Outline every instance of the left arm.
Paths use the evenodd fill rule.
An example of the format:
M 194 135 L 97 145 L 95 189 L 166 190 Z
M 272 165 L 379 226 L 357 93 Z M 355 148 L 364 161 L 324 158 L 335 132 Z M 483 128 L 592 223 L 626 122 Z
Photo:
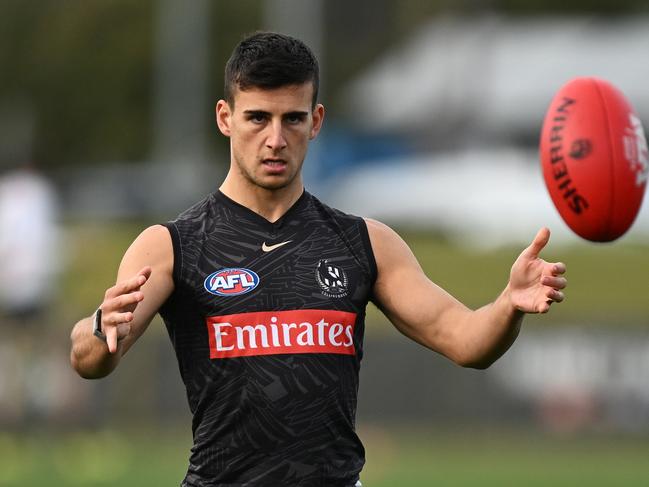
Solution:
M 553 302 L 560 302 L 565 298 L 561 290 L 566 287 L 565 266 L 561 263 L 549 263 L 539 258 L 539 253 L 548 242 L 550 233 L 546 227 L 540 230 L 531 245 L 522 252 L 512 267 L 508 284 L 495 301 L 474 311 L 468 308 L 444 290 L 429 280 L 405 242 L 391 228 L 372 220 L 366 220 L 378 271 L 374 292 L 376 303 L 400 332 L 421 344 L 440 353 L 463 367 L 486 368 L 503 355 L 516 339 L 525 313 L 546 313 Z

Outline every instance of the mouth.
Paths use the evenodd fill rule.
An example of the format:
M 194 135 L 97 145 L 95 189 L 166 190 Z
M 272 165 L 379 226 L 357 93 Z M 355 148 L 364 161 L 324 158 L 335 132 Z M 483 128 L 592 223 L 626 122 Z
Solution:
M 286 165 L 286 161 L 282 159 L 278 158 L 267 158 L 262 160 L 263 164 L 267 165 L 271 167 L 277 167 L 281 166 Z
M 286 164 L 285 160 L 279 157 L 267 157 L 261 161 L 264 163 L 270 166 L 277 166 Z
M 284 160 L 279 158 L 267 158 L 262 160 L 263 165 L 269 173 L 274 174 L 278 174 L 283 173 L 288 163 Z

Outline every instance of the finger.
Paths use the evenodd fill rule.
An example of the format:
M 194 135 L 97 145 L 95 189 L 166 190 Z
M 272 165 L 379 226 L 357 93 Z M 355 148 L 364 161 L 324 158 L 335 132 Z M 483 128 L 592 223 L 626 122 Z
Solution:
M 133 277 L 117 284 L 106 291 L 106 297 L 114 297 L 132 292 L 138 290 L 147 281 L 151 274 L 151 267 L 147 266 L 142 269 Z
M 561 302 L 565 299 L 564 293 L 555 289 L 551 289 L 547 294 L 548 299 L 554 302 L 560 303 Z
M 140 275 L 144 276 L 147 281 L 152 272 L 152 268 L 149 266 L 144 266 L 138 273 L 138 275 Z
M 136 291 L 128 294 L 123 294 L 114 298 L 110 299 L 106 301 L 102 304 L 102 309 L 105 312 L 112 310 L 120 311 L 132 307 L 131 312 L 133 310 L 135 305 L 144 299 L 144 294 L 140 291 Z
M 108 346 L 108 349 L 111 354 L 115 353 L 117 350 L 117 331 L 116 327 L 112 326 L 107 326 L 104 331 L 106 338 L 106 342 Z
M 566 271 L 566 265 L 560 262 L 558 263 L 553 264 L 552 269 L 551 271 L 553 275 L 560 275 L 565 273 Z
M 542 249 L 545 247 L 549 240 L 550 236 L 550 230 L 546 227 L 542 227 L 537 233 L 534 239 L 530 245 L 523 251 L 523 255 L 531 259 L 534 259 L 538 257 Z
M 140 287 L 146 282 L 146 278 L 143 275 L 139 274 L 131 278 L 118 283 L 114 286 L 108 289 L 105 294 L 105 298 L 111 298 L 139 290 Z
M 110 326 L 115 327 L 121 324 L 130 322 L 133 320 L 134 316 L 132 312 L 126 312 L 122 313 L 115 312 L 105 315 L 102 319 L 102 323 Z
M 556 289 L 564 289 L 567 285 L 567 279 L 563 277 L 544 276 L 541 280 L 541 283 L 546 286 Z

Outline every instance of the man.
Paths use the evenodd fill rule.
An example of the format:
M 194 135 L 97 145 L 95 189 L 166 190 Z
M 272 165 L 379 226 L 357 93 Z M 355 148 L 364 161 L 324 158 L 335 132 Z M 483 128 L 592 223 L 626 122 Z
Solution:
M 372 299 L 403 334 L 463 366 L 485 368 L 506 351 L 518 334 L 524 312 L 547 312 L 551 303 L 563 301 L 564 264 L 543 262 L 538 255 L 550 237 L 544 228 L 512 266 L 510 280 L 502 294 L 492 303 L 476 311 L 471 311 L 427 279 L 407 245 L 388 226 L 331 209 L 303 190 L 301 169 L 309 141 L 317 136 L 323 123 L 324 107 L 317 103 L 318 64 L 310 50 L 300 41 L 275 33 L 256 33 L 238 44 L 226 67 L 225 97 L 216 106 L 217 126 L 230 141 L 230 169 L 220 189 L 179 216 L 173 223 L 148 227 L 129 247 L 120 265 L 116 285 L 107 290 L 96 316 L 83 319 L 73 328 L 71 362 L 81 376 L 93 379 L 110 374 L 159 311 L 163 317 L 177 356 L 193 417 L 194 445 L 183 486 L 360 485 L 359 474 L 364 463 L 364 449 L 354 430 L 358 376 L 362 352 L 365 306 Z
M 18 423 L 23 425 L 32 424 L 36 419 L 52 412 L 43 385 L 57 377 L 51 371 L 64 365 L 60 351 L 52 354 L 52 343 L 44 339 L 49 331 L 41 326 L 51 304 L 63 258 L 60 245 L 57 196 L 54 187 L 33 163 L 20 158 L 15 162 L 1 153 L 0 158 L 0 421 Z M 21 120 L 20 116 L 9 119 Z

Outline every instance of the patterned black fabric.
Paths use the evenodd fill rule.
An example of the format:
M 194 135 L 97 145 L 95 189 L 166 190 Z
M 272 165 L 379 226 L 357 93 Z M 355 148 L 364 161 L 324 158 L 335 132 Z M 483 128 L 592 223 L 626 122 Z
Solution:
M 365 310 L 377 274 L 365 221 L 328 207 L 306 191 L 279 221 L 272 223 L 217 191 L 167 224 L 174 244 L 174 293 L 160 310 L 175 350 L 193 418 L 194 444 L 184 485 L 189 487 L 242 486 L 353 486 L 364 463 L 364 449 L 354 429 L 360 364 L 362 356 Z M 218 343 L 228 353 L 247 353 L 251 355 L 213 358 Z M 293 323 L 281 323 L 296 313 L 300 316 L 323 316 L 323 320 L 301 318 Z M 336 324 L 337 316 L 351 316 L 352 325 Z M 290 353 L 279 353 L 276 344 L 296 346 Z M 319 341 L 334 352 L 313 352 Z M 247 330 L 235 329 L 236 321 L 250 325 Z

